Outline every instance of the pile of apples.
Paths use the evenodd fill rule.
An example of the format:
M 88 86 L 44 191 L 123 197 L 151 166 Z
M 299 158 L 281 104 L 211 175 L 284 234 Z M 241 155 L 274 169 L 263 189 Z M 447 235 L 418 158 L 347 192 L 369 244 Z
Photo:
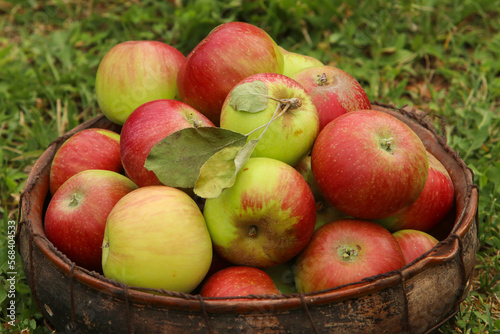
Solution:
M 365 92 L 357 80 L 341 69 L 327 65 L 312 57 L 284 50 L 261 28 L 242 22 L 231 22 L 216 27 L 186 56 L 170 45 L 156 41 L 127 41 L 114 46 L 103 58 L 96 75 L 96 95 L 102 113 L 121 129 L 118 133 L 106 129 L 88 128 L 73 135 L 57 151 L 51 164 L 50 183 L 51 195 L 44 221 L 46 237 L 71 260 L 80 266 L 130 286 L 200 294 L 205 297 L 264 295 L 296 292 L 309 293 L 359 281 L 364 278 L 399 269 L 415 260 L 439 242 L 429 232 L 441 223 L 451 210 L 454 200 L 453 182 L 443 165 L 427 151 L 420 139 L 405 123 L 384 112 L 373 110 Z

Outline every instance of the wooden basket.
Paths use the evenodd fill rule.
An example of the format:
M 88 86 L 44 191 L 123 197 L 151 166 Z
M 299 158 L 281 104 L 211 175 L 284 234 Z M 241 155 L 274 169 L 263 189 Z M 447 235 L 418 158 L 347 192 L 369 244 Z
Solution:
M 118 127 L 101 116 L 85 122 L 51 144 L 39 159 L 29 175 L 21 200 L 17 240 L 24 267 L 34 298 L 49 328 L 66 333 L 284 333 L 427 333 L 440 326 L 455 314 L 470 288 L 478 245 L 477 211 L 478 191 L 473 182 L 472 172 L 436 131 L 426 115 L 419 111 L 408 107 L 401 109 L 373 103 L 373 109 L 382 110 L 404 121 L 417 133 L 428 150 L 440 160 L 451 175 L 455 188 L 455 209 L 448 226 L 435 234 L 441 242 L 430 251 L 402 269 L 366 279 L 360 282 L 314 293 L 273 296 L 260 296 L 256 299 L 226 301 L 189 294 L 156 290 L 152 293 L 143 289 L 125 286 L 76 265 L 59 252 L 45 236 L 43 228 L 44 211 L 50 198 L 49 187 L 49 170 L 54 154 L 64 141 L 78 131 L 88 128 L 106 128 L 119 131 Z

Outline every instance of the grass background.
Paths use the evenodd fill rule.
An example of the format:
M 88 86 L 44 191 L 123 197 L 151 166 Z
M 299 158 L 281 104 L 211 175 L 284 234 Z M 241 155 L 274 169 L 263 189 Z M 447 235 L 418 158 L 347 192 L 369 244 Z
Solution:
M 94 92 L 95 73 L 102 57 L 112 46 L 122 41 L 147 39 L 163 41 L 176 47 L 186 55 L 215 25 L 236 20 L 252 23 L 264 29 L 282 46 L 292 51 L 310 55 L 350 73 L 363 85 L 371 100 L 402 106 L 407 104 L 415 106 L 433 115 L 446 119 L 446 135 L 448 142 L 475 172 L 475 182 L 480 188 L 479 208 L 480 242 L 473 288 L 457 315 L 439 329 L 437 333 L 500 333 L 500 233 L 499 228 L 500 132 L 500 8 L 497 1 L 485 0 L 350 1 L 278 0 L 269 1 L 215 0 L 185 1 L 92 1 L 70 0 L 32 1 L 0 1 L 0 214 L 2 218 L 0 233 L 6 236 L 8 220 L 17 220 L 17 206 L 27 175 L 37 158 L 54 139 L 78 124 L 100 114 Z M 41 317 L 32 300 L 18 257 L 18 272 L 16 288 L 17 324 L 15 328 L 7 327 L 6 308 L 8 299 L 4 289 L 0 289 L 0 333 L 46 333 Z M 0 273 L 4 288 L 7 269 L 7 243 L 3 237 L 0 242 Z

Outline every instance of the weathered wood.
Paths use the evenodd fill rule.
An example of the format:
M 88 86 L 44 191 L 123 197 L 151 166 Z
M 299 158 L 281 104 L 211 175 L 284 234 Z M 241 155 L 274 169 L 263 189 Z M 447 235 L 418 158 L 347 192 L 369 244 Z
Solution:
M 24 268 L 36 301 L 49 326 L 60 332 L 101 333 L 338 333 L 427 333 L 455 314 L 467 291 L 474 268 L 475 254 L 478 248 L 477 223 L 477 189 L 473 183 L 472 172 L 436 131 L 427 117 L 420 111 L 409 108 L 400 109 L 374 104 L 373 108 L 386 112 L 403 120 L 419 135 L 427 149 L 441 161 L 451 175 L 455 188 L 455 212 L 451 213 L 448 228 L 434 232 L 441 237 L 441 242 L 428 253 L 400 270 L 370 278 L 358 283 L 319 292 L 301 295 L 295 294 L 273 297 L 263 297 L 256 300 L 241 300 L 225 301 L 169 291 L 156 291 L 152 293 L 136 288 L 125 286 L 77 266 L 54 248 L 43 233 L 43 215 L 50 196 L 48 191 L 50 163 L 59 146 L 71 135 L 85 128 L 95 127 L 120 129 L 101 116 L 83 124 L 51 144 L 37 162 L 30 174 L 21 199 L 19 228 L 17 238 Z

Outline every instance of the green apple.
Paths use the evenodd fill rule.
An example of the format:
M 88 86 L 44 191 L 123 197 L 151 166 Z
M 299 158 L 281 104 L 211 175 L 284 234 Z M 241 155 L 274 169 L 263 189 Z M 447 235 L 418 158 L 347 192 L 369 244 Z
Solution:
M 252 157 L 265 157 L 279 160 L 293 166 L 309 153 L 319 130 L 319 120 L 317 111 L 309 96 L 300 84 L 286 76 L 274 73 L 261 73 L 250 76 L 238 83 L 231 91 L 224 102 L 221 113 L 220 127 L 244 134 L 253 133 L 248 136 L 248 140 L 259 138 L 260 134 L 265 130 L 253 152 Z M 258 97 L 264 97 L 263 108 L 257 112 L 249 112 L 233 106 L 237 97 L 236 92 L 241 95 L 242 87 L 253 87 L 256 86 L 266 91 Z M 267 129 L 263 128 L 255 131 L 258 127 L 263 126 L 272 119 L 279 107 L 280 101 L 295 99 L 300 102 L 292 105 L 279 117 L 274 120 Z
M 175 188 L 160 185 L 142 187 L 124 196 L 115 206 L 108 217 L 104 233 L 102 257 L 102 264 L 104 275 L 109 278 L 130 286 L 170 290 L 187 293 L 196 288 L 208 272 L 212 259 L 212 244 L 203 215 L 195 201 L 184 192 Z
M 292 167 L 278 160 L 267 158 L 250 158 L 237 175 L 233 186 L 222 191 L 220 197 L 207 199 L 204 208 L 204 215 L 216 252 L 223 257 L 234 264 L 266 268 L 287 262 L 295 256 L 305 247 L 312 235 L 315 226 L 316 210 L 314 198 L 310 189 L 303 177 Z

